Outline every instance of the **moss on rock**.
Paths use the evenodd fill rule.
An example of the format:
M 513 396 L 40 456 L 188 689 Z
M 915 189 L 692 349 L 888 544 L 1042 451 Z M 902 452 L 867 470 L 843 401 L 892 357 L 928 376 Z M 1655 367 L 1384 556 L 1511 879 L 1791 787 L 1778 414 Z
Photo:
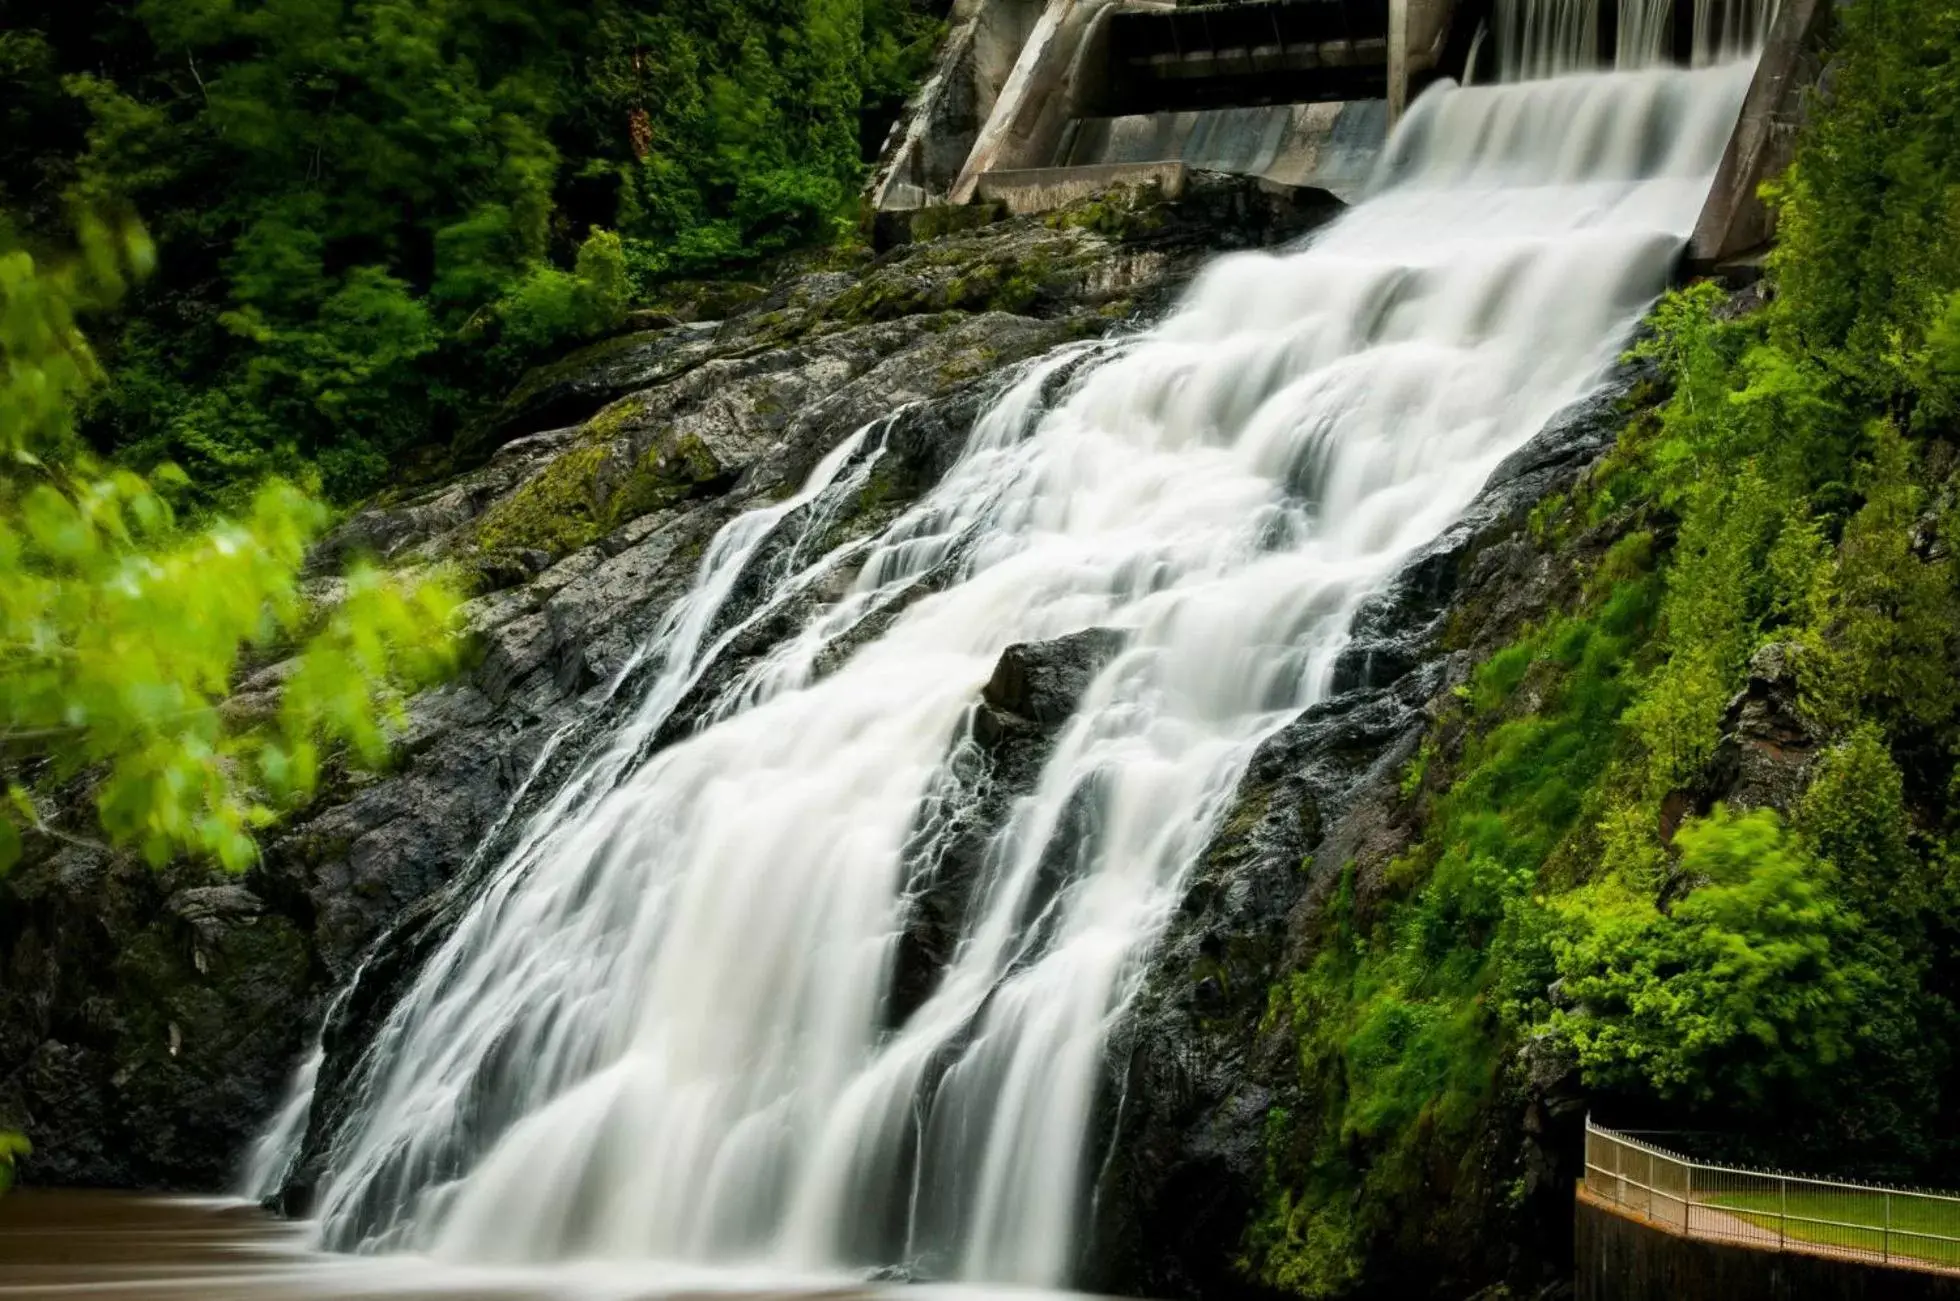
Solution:
M 476 526 L 475 544 L 485 552 L 542 551 L 554 560 L 589 545 L 638 516 L 676 504 L 722 475 L 722 467 L 710 448 L 700 438 L 689 435 L 671 440 L 660 440 L 630 462 L 625 448 L 610 442 L 587 443 L 566 452 L 508 497 L 487 511 Z M 631 400 L 608 409 L 594 424 L 595 433 L 624 422 L 631 413 L 610 414 L 632 404 Z

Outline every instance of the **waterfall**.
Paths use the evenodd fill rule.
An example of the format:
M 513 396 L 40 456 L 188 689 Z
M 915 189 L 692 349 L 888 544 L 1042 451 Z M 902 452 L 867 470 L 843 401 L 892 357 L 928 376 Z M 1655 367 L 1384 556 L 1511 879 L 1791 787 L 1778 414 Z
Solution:
M 1498 40 L 1500 78 L 1513 81 L 1536 80 L 1593 68 L 1598 64 L 1600 0 L 1497 0 L 1494 13 Z
M 298 1160 L 311 1112 L 313 1098 L 325 1052 L 323 1044 L 317 1041 L 294 1071 L 277 1113 L 250 1149 L 238 1186 L 240 1196 L 253 1201 L 263 1201 L 278 1194 Z
M 1731 133 L 1751 71 L 1741 64 L 1702 71 L 1660 68 L 1427 93 L 1396 130 L 1371 197 L 1300 249 L 1217 261 L 1161 325 L 1127 341 L 1069 348 L 1031 367 L 999 395 L 940 484 L 876 537 L 823 548 L 883 452 L 879 425 L 839 446 L 794 497 L 730 521 L 641 657 L 645 695 L 618 731 L 527 824 L 365 1053 L 353 1114 L 330 1139 L 318 1230 L 327 1245 L 489 1262 L 595 1257 L 841 1271 L 896 1263 L 935 1276 L 1037 1284 L 1066 1283 L 1076 1259 L 1107 1035 L 1139 987 L 1151 949 L 1258 744 L 1324 694 L 1354 610 L 1469 504 L 1493 468 L 1598 379 L 1669 275 Z M 1035 785 L 991 835 L 957 946 L 925 1002 L 893 1026 L 887 997 L 897 939 L 931 868 L 935 816 L 975 802 L 974 701 L 1004 648 L 1100 626 L 1125 638 L 1060 733 Z M 796 629 L 722 688 L 692 734 L 659 748 L 652 741 L 737 637 L 773 618 Z M 1567 43 L 1583 5 L 1557 5 L 1546 48 Z
M 1660 66 L 1671 60 L 1677 19 L 1675 0 L 1496 0 L 1494 13 L 1500 77 L 1511 81 L 1537 80 L 1601 67 L 1602 25 L 1614 21 L 1612 65 L 1624 71 Z M 1737 60 L 1763 43 L 1781 0 L 1693 0 L 1693 63 L 1699 68 Z
M 1709 66 L 1736 59 L 1759 47 L 1766 38 L 1779 10 L 1781 0 L 1696 0 L 1694 45 L 1696 66 Z
M 1625 70 L 1658 66 L 1668 59 L 1674 5 L 1672 0 L 1621 0 L 1616 48 L 1616 67 Z M 1711 0 L 1698 0 L 1704 8 Z

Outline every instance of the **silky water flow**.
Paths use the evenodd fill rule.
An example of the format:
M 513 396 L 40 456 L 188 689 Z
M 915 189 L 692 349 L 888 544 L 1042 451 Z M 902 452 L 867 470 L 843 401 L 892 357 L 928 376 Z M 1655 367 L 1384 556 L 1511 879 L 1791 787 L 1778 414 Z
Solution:
M 1634 71 L 1660 65 L 1667 59 L 1676 22 L 1692 22 L 1689 38 L 1696 66 L 1710 66 L 1739 59 L 1762 44 L 1780 6 L 1780 0 L 1694 0 L 1691 19 L 1677 16 L 1676 0 L 1496 0 L 1493 13 L 1496 43 L 1503 70 L 1512 81 L 1558 76 L 1592 68 L 1600 59 L 1602 24 L 1617 20 L 1610 32 L 1614 67 Z
M 1496 466 L 1599 379 L 1667 278 L 1706 195 L 1752 73 L 1738 63 L 1699 70 L 1653 68 L 1427 93 L 1397 129 L 1368 198 L 1299 249 L 1221 258 L 1159 326 L 1125 341 L 1068 348 L 1024 370 L 975 425 L 961 458 L 934 490 L 878 536 L 822 548 L 883 454 L 880 424 L 837 447 L 794 497 L 732 520 L 704 556 L 695 584 L 640 654 L 644 695 L 626 722 L 525 825 L 360 1062 L 353 1113 L 330 1137 L 316 1233 L 334 1249 L 406 1250 L 473 1264 L 591 1258 L 826 1272 L 894 1267 L 936 1277 L 1045 1285 L 1068 1283 L 1100 1146 L 1092 1119 L 1109 1071 L 1104 1047 L 1257 744 L 1324 694 L 1355 608 L 1463 511 Z M 1125 641 L 1063 727 L 1034 789 L 992 833 L 956 949 L 926 1000 L 893 1026 L 888 998 L 896 945 L 954 812 L 978 799 L 973 706 L 1004 648 L 1095 628 L 1120 629 Z M 704 724 L 647 757 L 648 743 L 733 640 L 765 619 L 808 607 L 797 630 L 720 692 Z M 255 1159 L 261 1192 L 284 1176 L 304 1125 L 314 1061 Z M 731 602 L 738 589 L 765 593 L 744 616 Z

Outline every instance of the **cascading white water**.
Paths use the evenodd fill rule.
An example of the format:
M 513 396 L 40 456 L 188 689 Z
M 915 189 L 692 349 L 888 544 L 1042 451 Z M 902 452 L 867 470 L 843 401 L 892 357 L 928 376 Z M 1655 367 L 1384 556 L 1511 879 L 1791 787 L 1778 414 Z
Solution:
M 1184 880 L 1259 742 L 1321 695 L 1356 606 L 1463 509 L 1498 463 L 1595 382 L 1668 275 L 1720 158 L 1751 74 L 1740 65 L 1696 72 L 1668 68 L 1427 94 L 1395 134 L 1375 194 L 1299 251 L 1220 260 L 1160 327 L 1114 347 L 1067 350 L 1032 369 L 992 407 L 939 487 L 880 536 L 818 556 L 813 548 L 881 455 L 875 426 L 833 452 L 796 497 L 731 522 L 645 654 L 653 686 L 625 728 L 540 813 L 392 1015 L 367 1057 L 362 1105 L 333 1143 L 319 1210 L 330 1245 L 417 1249 L 476 1262 L 594 1256 L 829 1269 L 898 1262 L 970 1279 L 1055 1284 L 1070 1274 L 1107 1032 L 1131 999 Z M 1029 794 L 993 836 L 957 950 L 928 999 L 896 1028 L 885 1024 L 893 955 L 932 837 L 929 814 L 974 798 L 973 702 L 1004 648 L 1093 627 L 1124 629 L 1127 647 L 1093 682 Z M 646 744 L 744 626 L 841 589 L 719 697 L 704 727 L 648 757 Z M 737 624 L 730 594 L 759 570 L 765 601 Z M 822 652 L 864 640 L 839 666 Z
M 1603 22 L 1608 22 L 1606 0 L 1496 0 L 1494 15 L 1500 61 L 1508 80 L 1522 81 L 1565 75 L 1598 65 Z M 1708 67 L 1737 59 L 1763 42 L 1781 0 L 1695 0 L 1693 11 L 1693 56 L 1696 67 Z M 1657 67 L 1669 61 L 1676 17 L 1676 0 L 1616 0 L 1617 26 L 1612 29 L 1614 66 L 1624 71 Z
M 1760 47 L 1767 38 L 1781 6 L 1781 0 L 1697 0 L 1695 10 L 1694 60 L 1697 67 L 1705 67 L 1740 58 Z
M 1517 81 L 1541 79 L 1595 67 L 1599 42 L 1599 0 L 1497 0 L 1494 14 L 1501 70 L 1507 79 Z
M 238 1188 L 240 1196 L 252 1201 L 262 1201 L 276 1196 L 290 1173 L 302 1146 L 320 1070 L 325 1058 L 324 1046 L 317 1042 L 295 1069 L 280 1108 L 249 1151 Z

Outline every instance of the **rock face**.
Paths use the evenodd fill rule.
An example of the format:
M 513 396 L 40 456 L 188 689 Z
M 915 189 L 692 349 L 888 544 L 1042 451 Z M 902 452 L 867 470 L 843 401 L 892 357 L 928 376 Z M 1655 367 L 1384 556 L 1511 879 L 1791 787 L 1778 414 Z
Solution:
M 1004 822 L 1015 801 L 1032 793 L 1062 727 L 1098 672 L 1123 649 L 1125 634 L 1109 629 L 1090 629 L 1055 641 L 1011 646 L 1004 651 L 974 710 L 971 753 L 962 756 L 961 779 L 978 798 L 947 802 L 952 812 L 942 821 L 925 819 L 914 845 L 907 893 L 916 900 L 899 943 L 887 1016 L 898 1026 L 924 1001 L 952 957 L 968 911 L 990 865 L 985 858 L 989 835 Z
M 21 1174 L 31 1183 L 213 1190 L 226 1186 L 337 991 L 374 955 L 328 1038 L 341 1064 L 465 899 L 479 869 L 637 692 L 632 657 L 692 578 L 708 541 L 736 513 L 790 494 L 822 457 L 861 425 L 904 410 L 884 431 L 888 454 L 835 536 L 875 529 L 945 473 L 1000 376 L 1026 359 L 1159 312 L 1211 253 L 1291 237 L 1330 215 L 1322 197 L 1293 204 L 1241 181 L 1203 177 L 1176 203 L 1124 195 L 1040 219 L 997 222 L 900 245 L 860 265 L 793 272 L 766 292 L 704 294 L 693 307 L 527 376 L 500 412 L 457 449 L 475 468 L 450 482 L 361 512 L 322 545 L 313 562 L 322 576 L 361 552 L 404 566 L 446 561 L 469 575 L 478 594 L 465 609 L 478 652 L 462 680 L 415 699 L 396 767 L 384 776 L 333 774 L 315 806 L 268 841 L 261 864 L 234 881 L 192 864 L 161 873 L 97 849 L 61 845 L 0 882 L 0 1127 L 27 1130 L 37 1147 Z M 1007 664 L 987 703 L 989 765 L 1003 794 L 1032 771 L 1101 643 L 1093 636 Z M 938 862 L 941 914 L 953 920 L 974 865 L 971 836 L 951 839 Z M 711 670 L 697 697 L 767 646 L 764 629 Z M 276 699 L 277 665 L 240 684 L 241 709 Z M 935 968 L 934 936 L 915 936 L 921 981 Z M 685 701 L 669 733 L 693 722 Z

